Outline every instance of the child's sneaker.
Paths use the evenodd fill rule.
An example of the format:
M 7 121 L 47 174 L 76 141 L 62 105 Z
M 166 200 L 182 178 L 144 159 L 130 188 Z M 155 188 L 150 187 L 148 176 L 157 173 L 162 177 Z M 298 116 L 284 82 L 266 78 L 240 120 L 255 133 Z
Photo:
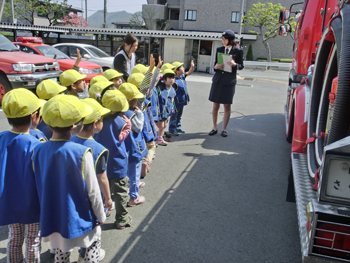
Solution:
M 186 132 L 182 129 L 177 129 L 176 131 L 179 133 L 184 133 Z
M 115 222 L 116 228 L 119 230 L 123 230 L 127 227 L 131 227 L 132 218 L 130 214 L 128 214 L 129 220 L 130 220 L 129 223 L 128 223 L 124 225 L 120 225 Z
M 166 132 L 165 131 L 163 137 L 166 137 L 170 139 L 172 136 L 170 133 Z
M 141 196 L 138 196 L 138 197 L 131 199 L 130 200 L 127 205 L 129 207 L 133 207 L 144 203 L 145 201 L 145 197 Z
M 176 131 L 172 132 L 173 133 L 170 132 L 168 133 L 169 135 L 174 136 L 179 136 L 179 133 Z
M 101 248 L 100 247 L 98 262 L 99 260 L 99 262 L 103 260 L 105 256 L 105 250 Z
M 145 182 L 140 182 L 139 184 L 139 188 L 143 188 L 145 186 Z
M 172 137 L 168 137 L 164 135 L 163 137 L 163 141 L 168 142 L 172 141 L 171 140 L 170 138 Z
M 166 146 L 169 144 L 162 139 L 164 138 L 161 139 L 157 139 L 157 144 L 159 145 Z

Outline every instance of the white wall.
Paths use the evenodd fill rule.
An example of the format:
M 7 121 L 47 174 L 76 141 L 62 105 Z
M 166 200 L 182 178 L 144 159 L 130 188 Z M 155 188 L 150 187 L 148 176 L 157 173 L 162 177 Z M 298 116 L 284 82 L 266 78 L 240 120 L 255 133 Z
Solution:
M 175 61 L 184 62 L 185 60 L 185 49 L 186 41 L 187 40 L 183 39 L 165 38 L 164 41 L 164 63 L 171 63 Z

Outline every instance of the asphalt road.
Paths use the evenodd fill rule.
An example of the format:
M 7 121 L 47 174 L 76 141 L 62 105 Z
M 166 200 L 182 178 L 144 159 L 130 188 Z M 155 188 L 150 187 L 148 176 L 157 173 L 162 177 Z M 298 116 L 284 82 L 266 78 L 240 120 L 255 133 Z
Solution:
M 146 196 L 146 203 L 129 209 L 133 219 L 132 227 L 122 231 L 114 229 L 113 222 L 114 213 L 103 225 L 102 246 L 106 251 L 106 256 L 103 262 L 152 262 L 255 262 L 288 263 L 301 262 L 298 228 L 295 204 L 285 202 L 289 166 L 290 146 L 286 141 L 283 108 L 286 97 L 288 71 L 274 71 L 244 70 L 239 72 L 241 78 L 238 82 L 231 117 L 227 131 L 229 136 L 225 139 L 218 134 L 211 137 L 206 134 L 211 130 L 211 104 L 208 100 L 211 80 L 211 75 L 196 73 L 188 78 L 188 85 L 191 101 L 189 105 L 185 107 L 182 124 L 186 133 L 174 138 L 168 146 L 158 146 L 156 153 L 156 157 L 151 166 L 152 170 L 144 180 L 146 187 L 140 190 L 140 194 Z M 0 227 L 0 263 L 6 263 L 7 227 Z M 42 262 L 54 262 L 48 251 L 48 243 L 43 243 Z M 2 112 L 0 112 L 0 129 L 5 130 L 9 128 Z M 77 248 L 71 255 L 71 261 L 77 260 Z M 220 109 L 219 132 L 222 124 L 223 109 Z

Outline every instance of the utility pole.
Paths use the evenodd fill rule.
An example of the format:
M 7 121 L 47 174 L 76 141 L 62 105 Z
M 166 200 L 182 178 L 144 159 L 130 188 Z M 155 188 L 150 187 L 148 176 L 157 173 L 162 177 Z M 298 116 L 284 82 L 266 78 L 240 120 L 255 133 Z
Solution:
M 87 0 L 85 0 L 85 20 L 88 21 L 88 17 L 87 6 Z
M 104 23 L 103 27 L 106 28 L 108 27 L 107 20 L 107 0 L 104 0 Z
M 241 0 L 241 6 L 240 15 L 239 30 L 240 45 L 241 47 L 241 42 L 243 38 L 242 39 L 241 33 L 242 35 L 242 24 L 244 12 L 244 0 Z
M 2 2 L 0 10 L 0 21 L 1 23 L 3 11 L 5 2 L 5 0 L 2 0 Z

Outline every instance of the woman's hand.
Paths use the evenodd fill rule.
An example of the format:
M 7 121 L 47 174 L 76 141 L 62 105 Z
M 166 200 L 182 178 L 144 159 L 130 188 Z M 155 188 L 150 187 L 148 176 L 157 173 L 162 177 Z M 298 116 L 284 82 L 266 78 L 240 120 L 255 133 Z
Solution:
M 224 63 L 220 64 L 217 63 L 214 67 L 214 69 L 224 69 L 224 65 L 225 67 Z
M 234 60 L 230 61 L 228 61 L 227 64 L 232 67 L 234 67 L 238 64 L 237 63 L 236 64 Z

